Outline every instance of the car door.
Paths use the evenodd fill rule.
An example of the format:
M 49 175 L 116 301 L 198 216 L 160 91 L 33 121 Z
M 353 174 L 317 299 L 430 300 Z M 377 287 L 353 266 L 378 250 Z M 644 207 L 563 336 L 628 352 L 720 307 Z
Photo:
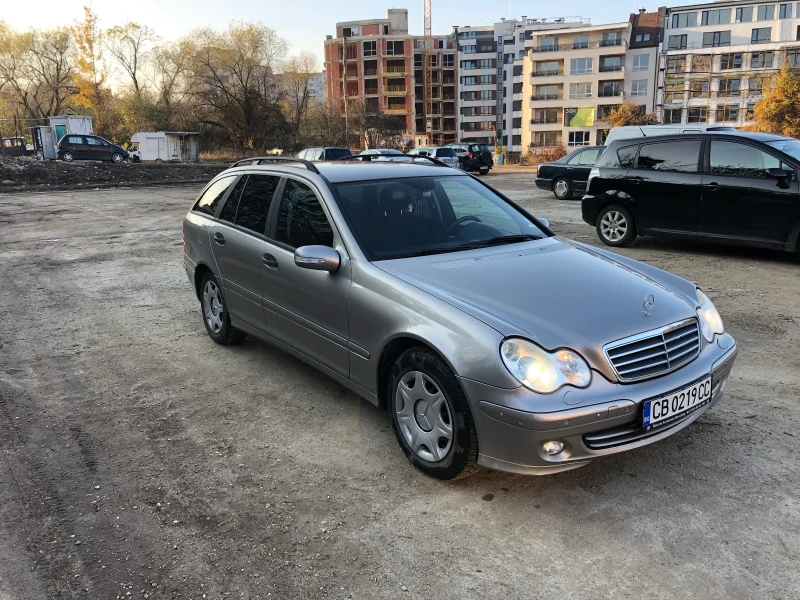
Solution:
M 348 296 L 351 282 L 351 269 L 345 249 L 325 207 L 321 194 L 310 182 L 287 177 L 271 215 L 269 229 L 270 247 L 263 255 L 262 282 L 265 312 L 270 333 L 283 342 L 343 376 L 349 376 L 349 350 Z M 306 269 L 297 266 L 294 261 L 294 249 L 308 245 L 323 245 L 335 248 L 341 256 L 341 267 L 334 273 Z
M 281 180 L 280 176 L 252 173 L 241 176 L 226 199 L 218 214 L 218 221 L 210 227 L 210 243 L 225 290 L 228 307 L 231 316 L 263 331 L 268 330 L 262 303 L 262 255 L 269 252 L 270 248 L 266 235 L 268 215 Z
M 598 159 L 602 149 L 596 148 L 589 148 L 578 153 L 569 160 L 565 167 L 565 174 L 573 183 L 573 188 L 575 192 L 584 192 L 586 188 L 586 183 L 588 179 L 590 171 Z
M 105 158 L 100 139 L 93 136 L 84 136 L 86 143 L 86 158 L 90 160 L 104 160 Z
M 800 213 L 800 187 L 795 169 L 767 151 L 755 145 L 719 139 L 710 139 L 708 146 L 708 171 L 703 177 L 702 206 L 698 231 L 707 235 L 743 239 L 753 239 L 780 244 L 787 243 L 791 228 L 796 222 Z M 771 167 L 785 170 L 790 176 L 784 180 L 768 177 L 767 171 Z
M 703 139 L 698 136 L 690 139 L 678 139 L 660 142 L 642 143 L 639 152 L 635 168 L 628 172 L 626 189 L 631 197 L 640 230 L 688 233 L 696 233 L 699 216 L 702 192 L 702 175 L 699 170 L 699 164 Z
M 90 156 L 88 145 L 84 137 L 79 135 L 69 135 L 63 138 L 67 143 L 61 145 L 66 146 L 65 150 L 72 151 L 75 160 L 87 160 Z

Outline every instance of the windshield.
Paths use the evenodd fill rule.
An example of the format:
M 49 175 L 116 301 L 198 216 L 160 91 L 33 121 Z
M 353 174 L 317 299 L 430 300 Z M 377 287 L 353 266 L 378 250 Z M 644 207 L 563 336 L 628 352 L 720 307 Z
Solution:
M 782 139 L 778 140 L 765 142 L 770 146 L 789 155 L 795 159 L 800 160 L 800 141 L 793 139 Z
M 437 157 L 455 157 L 457 156 L 453 149 L 449 148 L 439 148 L 436 152 Z
M 435 254 L 542 238 L 549 235 L 538 227 L 531 217 L 507 202 L 487 187 L 470 177 L 452 176 L 439 176 L 376 181 L 342 183 L 334 186 L 339 206 L 362 249 L 370 260 L 381 260 L 428 254 Z
M 334 148 L 326 150 L 327 158 L 330 160 L 335 160 L 340 158 L 352 156 L 350 150 L 345 148 Z

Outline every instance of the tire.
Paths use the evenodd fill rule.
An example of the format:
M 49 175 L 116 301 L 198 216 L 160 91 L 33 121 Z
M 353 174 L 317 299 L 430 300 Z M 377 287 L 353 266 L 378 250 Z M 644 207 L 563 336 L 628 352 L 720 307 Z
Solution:
M 156 164 L 163 164 L 164 161 L 162 159 L 158 158 L 155 161 Z
M 122 154 L 120 153 L 113 153 L 111 159 L 112 163 L 119 164 L 123 162 L 124 158 Z
M 425 474 L 443 480 L 450 480 L 468 476 L 480 470 L 477 464 L 478 446 L 476 429 L 466 396 L 449 366 L 435 352 L 425 347 L 419 346 L 407 350 L 397 359 L 392 367 L 387 390 L 393 429 L 398 442 L 411 463 Z
M 74 154 L 71 152 L 63 152 L 61 156 L 63 162 L 73 162 L 74 160 Z
M 232 345 L 243 341 L 246 337 L 246 333 L 236 329 L 231 324 L 230 319 L 221 289 L 215 277 L 209 272 L 204 275 L 201 284 L 201 309 L 206 330 L 213 341 L 221 345 Z
M 555 180 L 553 184 L 553 192 L 555 196 L 560 199 L 570 199 L 573 195 L 573 188 L 572 183 L 569 179 L 561 177 Z
M 596 223 L 596 230 L 601 241 L 608 246 L 617 247 L 622 247 L 630 245 L 637 236 L 636 224 L 630 212 L 624 207 L 620 205 L 611 205 L 602 209 L 597 218 Z
M 485 151 L 480 152 L 479 159 L 481 164 L 481 168 L 489 168 L 493 166 L 493 162 L 492 153 L 487 150 L 483 150 Z
M 481 168 L 479 171 L 479 175 L 486 175 L 489 173 L 489 169 L 487 168 Z

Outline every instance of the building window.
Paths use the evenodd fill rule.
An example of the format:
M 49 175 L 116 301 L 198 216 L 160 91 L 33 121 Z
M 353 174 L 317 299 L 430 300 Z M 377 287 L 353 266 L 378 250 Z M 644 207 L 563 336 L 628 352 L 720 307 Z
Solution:
M 443 67 L 454 67 L 454 55 L 452 54 L 444 54 L 442 63 Z
M 689 89 L 690 93 L 690 98 L 708 98 L 710 90 L 709 80 L 697 80 L 695 81 L 691 81 Z
M 771 27 L 767 27 L 765 28 L 756 28 L 752 30 L 751 39 L 751 43 L 767 43 L 770 41 L 771 33 Z
M 753 7 L 751 6 L 746 7 L 736 8 L 735 17 L 735 23 L 751 22 L 753 14 Z
M 558 132 L 535 132 L 534 137 L 534 145 L 539 146 L 552 146 L 558 144 Z
M 649 55 L 645 54 L 639 55 L 633 55 L 633 62 L 632 71 L 647 71 L 649 68 Z
M 461 61 L 461 69 L 464 70 L 472 70 L 477 68 L 477 62 L 474 60 L 470 60 L 466 61 Z
M 493 85 L 495 82 L 495 76 L 493 75 L 481 75 L 480 78 L 480 84 L 483 85 Z
M 569 98 L 590 98 L 592 95 L 592 86 L 591 82 L 586 82 L 584 83 L 571 83 L 569 86 Z
M 616 97 L 620 96 L 622 91 L 621 82 L 617 81 L 604 81 L 600 83 L 598 97 Z
M 473 31 L 468 31 L 470 32 L 460 32 L 459 35 L 459 39 L 472 39 L 476 38 L 476 36 L 477 32 Z
M 755 119 L 755 103 L 748 103 L 746 107 L 745 114 L 745 119 L 749 121 Z
M 697 24 L 697 12 L 690 12 L 688 13 L 681 13 L 672 15 L 672 23 L 671 27 L 673 28 L 695 27 Z
M 498 36 L 497 39 L 497 44 L 498 46 L 502 46 L 503 44 L 503 38 L 502 36 Z
M 670 35 L 668 39 L 668 49 L 670 50 L 687 49 L 687 33 L 682 35 Z
M 755 52 L 751 53 L 750 67 L 755 69 L 756 68 L 772 68 L 773 64 L 773 51 L 768 51 L 766 52 Z
M 636 80 L 632 81 L 631 96 L 647 96 L 647 85 L 648 81 L 645 79 L 641 80 Z
M 784 4 L 780 4 L 779 9 L 779 19 L 785 19 L 792 18 L 792 12 L 793 5 L 789 3 Z
M 577 49 L 588 48 L 589 39 L 588 35 L 581 35 L 573 37 L 573 49 Z
M 761 5 L 757 7 L 757 21 L 768 21 L 774 19 L 774 10 L 775 6 L 772 4 L 768 4 L 766 5 Z
M 650 33 L 646 33 L 644 34 L 637 34 L 635 37 L 635 41 L 638 42 L 649 42 L 651 39 L 651 35 Z
M 711 72 L 712 66 L 712 56 L 710 55 L 693 54 L 691 57 L 692 58 L 691 69 L 692 73 L 706 73 Z
M 377 54 L 376 45 L 376 41 L 364 41 L 363 44 L 363 56 L 374 56 Z
M 731 8 L 721 9 L 702 11 L 701 22 L 702 26 L 710 25 L 729 24 L 731 21 Z
M 524 50 L 519 50 L 518 57 L 520 60 L 524 59 L 525 54 L 525 50 L 523 49 Z
M 788 50 L 786 53 L 786 61 L 791 68 L 800 67 L 800 50 L 795 49 L 793 50 Z
M 754 77 L 750 76 L 748 83 L 748 95 L 754 96 L 757 95 L 761 95 L 763 92 L 763 80 L 758 77 Z
M 709 32 L 703 32 L 703 47 L 709 47 L 730 46 L 731 33 L 730 29 L 725 31 Z
M 663 115 L 664 113 L 664 124 L 681 124 L 682 120 L 682 111 L 681 107 L 676 109 L 665 109 Z
M 593 58 L 578 58 L 576 59 L 570 59 L 570 74 L 583 74 L 592 73 L 593 67 Z
M 402 41 L 387 41 L 387 55 L 402 55 L 405 53 L 404 42 Z
M 688 109 L 687 120 L 688 123 L 707 123 L 707 107 L 696 107 Z
M 501 83 L 497 83 L 497 90 L 498 92 L 502 92 L 503 90 L 503 84 Z
M 359 34 L 359 27 L 355 26 L 356 27 L 343 28 L 343 37 L 347 37 L 358 36 Z
M 503 62 L 503 54 L 502 52 L 498 52 L 497 55 L 497 59 L 498 63 L 502 64 Z
M 484 91 L 480 91 L 479 98 L 481 100 L 494 100 L 496 97 L 496 92 L 493 90 L 482 90 Z
M 461 51 L 465 54 L 472 54 L 476 53 L 476 46 L 474 45 L 470 45 L 466 46 L 463 46 Z
M 733 78 L 729 79 L 720 79 L 718 86 L 718 96 L 722 97 L 731 96 L 737 96 L 741 94 L 741 79 L 737 78 Z
M 716 109 L 716 122 L 731 122 L 729 121 L 737 122 L 739 119 L 739 113 L 740 107 L 737 105 L 718 105 Z
M 461 84 L 464 85 L 476 85 L 477 83 L 477 77 L 475 76 L 462 76 L 461 79 Z
M 668 56 L 667 61 L 667 73 L 684 73 L 686 70 L 686 58 L 685 54 L 680 56 Z
M 730 53 L 721 55 L 721 61 L 720 68 L 723 70 L 738 69 L 742 69 L 742 53 Z
M 590 137 L 590 131 L 570 131 L 568 137 L 568 146 L 588 146 L 590 143 L 589 139 Z

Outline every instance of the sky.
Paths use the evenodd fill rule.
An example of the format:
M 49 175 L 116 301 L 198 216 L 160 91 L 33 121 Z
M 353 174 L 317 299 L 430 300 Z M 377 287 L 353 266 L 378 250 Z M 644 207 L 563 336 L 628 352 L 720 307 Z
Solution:
M 279 34 L 290 42 L 290 52 L 310 51 L 317 55 L 321 71 L 325 35 L 335 34 L 335 22 L 383 18 L 388 8 L 407 8 L 409 12 L 409 29 L 411 34 L 423 34 L 423 0 L 114 0 L 94 0 L 91 7 L 100 17 L 102 28 L 133 21 L 150 26 L 164 39 L 176 39 L 193 28 L 204 27 L 223 29 L 231 21 L 260 21 L 277 30 Z M 630 13 L 641 8 L 656 10 L 659 3 L 630 0 L 570 0 L 561 11 L 553 11 L 550 3 L 526 0 L 433 0 L 432 18 L 434 34 L 450 33 L 454 25 L 463 26 L 492 24 L 504 17 L 525 15 L 531 18 L 571 16 L 589 17 L 594 24 L 627 21 Z M 0 0 L 0 17 L 17 30 L 34 26 L 43 28 L 71 23 L 82 15 L 82 7 L 90 0 L 36 0 L 36 9 L 32 11 L 29 4 L 20 0 Z

